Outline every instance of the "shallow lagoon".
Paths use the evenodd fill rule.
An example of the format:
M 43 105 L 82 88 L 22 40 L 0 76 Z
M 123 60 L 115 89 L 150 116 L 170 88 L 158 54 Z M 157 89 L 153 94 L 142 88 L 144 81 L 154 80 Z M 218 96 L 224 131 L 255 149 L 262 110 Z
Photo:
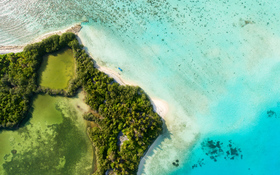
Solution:
M 54 89 L 66 89 L 70 80 L 73 78 L 75 72 L 74 67 L 74 59 L 73 54 L 71 49 L 67 48 L 66 48 L 62 50 L 48 55 L 44 56 L 42 64 L 40 69 L 39 72 L 41 75 L 39 78 L 39 85 L 43 87 L 48 87 Z
M 31 174 L 80 174 L 78 175 L 89 174 L 92 172 L 93 150 L 91 143 L 86 133 L 86 124 L 81 115 L 84 112 L 88 110 L 87 106 L 82 102 L 83 94 L 79 93 L 78 97 L 72 98 L 58 97 L 54 97 L 46 95 L 39 95 L 34 98 L 32 115 L 28 121 L 21 127 L 17 130 L 13 131 L 0 131 L 0 174 Z

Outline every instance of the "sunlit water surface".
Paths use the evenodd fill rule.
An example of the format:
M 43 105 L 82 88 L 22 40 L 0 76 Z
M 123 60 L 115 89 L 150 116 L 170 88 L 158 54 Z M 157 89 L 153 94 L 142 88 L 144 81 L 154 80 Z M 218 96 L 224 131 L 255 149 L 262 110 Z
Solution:
M 145 156 L 144 166 L 139 170 L 139 174 L 157 175 L 174 174 L 278 174 L 280 162 L 278 156 L 280 143 L 278 137 L 280 123 L 279 119 L 280 111 L 279 105 L 280 57 L 280 5 L 278 1 L 253 0 L 241 1 L 213 1 L 199 0 L 195 1 L 151 0 L 91 1 L 87 0 L 75 1 L 50 1 L 36 0 L 32 2 L 19 0 L 12 1 L 2 0 L 0 4 L 0 45 L 16 45 L 26 43 L 40 35 L 54 30 L 58 30 L 85 20 L 90 21 L 82 23 L 83 28 L 80 33 L 81 40 L 97 62 L 118 72 L 117 67 L 121 67 L 124 72 L 119 72 L 124 78 L 140 85 L 150 96 L 160 98 L 168 102 L 171 110 L 165 118 L 167 130 L 157 141 L 154 148 Z

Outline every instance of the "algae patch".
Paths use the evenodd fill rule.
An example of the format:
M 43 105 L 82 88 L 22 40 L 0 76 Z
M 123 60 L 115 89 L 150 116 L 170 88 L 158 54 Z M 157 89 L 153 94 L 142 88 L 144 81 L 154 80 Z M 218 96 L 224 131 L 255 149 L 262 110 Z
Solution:
M 33 110 L 31 119 L 22 127 L 14 131 L 4 131 L 0 132 L 0 174 L 10 175 L 19 174 L 63 174 L 67 175 L 72 174 L 77 174 L 81 175 L 86 174 L 90 174 L 92 170 L 93 150 L 91 143 L 86 134 L 86 125 L 73 103 L 80 98 L 76 98 L 54 97 L 46 95 L 38 95 L 33 102 Z

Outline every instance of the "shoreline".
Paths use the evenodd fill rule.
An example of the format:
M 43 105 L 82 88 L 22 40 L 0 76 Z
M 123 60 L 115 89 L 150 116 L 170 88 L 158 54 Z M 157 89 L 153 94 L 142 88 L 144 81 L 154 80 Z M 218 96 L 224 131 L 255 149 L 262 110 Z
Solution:
M 150 97 L 150 100 L 154 110 L 162 119 L 164 123 L 164 118 L 167 114 L 169 110 L 169 106 L 167 102 L 158 98 Z M 137 86 L 137 84 L 126 81 L 123 79 L 122 79 L 120 74 L 106 67 L 104 67 L 100 66 L 95 63 L 95 65 L 94 65 L 99 71 L 103 72 L 109 76 L 109 77 L 114 78 L 115 81 L 121 85 L 128 85 Z M 137 175 L 141 175 L 144 169 L 143 169 L 148 155 L 150 154 L 154 147 L 155 147 L 162 136 L 162 134 L 160 134 L 153 142 L 148 148 L 146 152 L 144 154 L 142 158 L 141 158 L 138 166 Z M 90 56 L 93 59 L 92 55 L 86 51 Z
M 167 114 L 169 111 L 169 106 L 167 102 L 158 98 L 153 97 L 149 97 L 149 95 L 148 96 L 150 99 L 152 105 L 155 112 L 162 118 L 163 122 L 165 122 L 164 118 Z M 128 85 L 137 86 L 137 84 L 124 80 L 118 72 L 114 71 L 109 68 L 105 67 L 99 65 L 94 61 L 94 66 L 100 71 L 105 73 L 107 75 L 112 78 L 118 83 L 121 85 Z M 149 154 L 153 149 L 162 136 L 162 134 L 160 134 L 153 142 L 148 148 L 147 150 L 141 158 L 139 163 L 137 173 L 135 174 L 139 175 L 142 174 L 144 165 Z M 83 44 L 80 37 L 77 34 L 77 38 L 80 44 L 83 45 Z M 84 48 L 84 49 L 89 56 L 94 60 L 93 58 L 93 56 L 89 53 L 87 49 Z M 164 126 L 164 124 L 163 123 L 163 128 Z
M 75 33 L 80 44 L 84 45 L 83 44 L 79 35 L 78 34 L 82 27 L 81 24 L 76 24 L 66 29 L 47 33 L 35 39 L 29 43 L 23 46 L 0 46 L 0 54 L 5 54 L 13 52 L 13 53 L 22 52 L 25 46 L 29 44 L 33 44 L 34 43 L 39 42 L 48 37 L 55 34 L 61 35 L 63 33 L 67 32 L 71 32 Z M 125 85 L 138 86 L 138 85 L 132 82 L 129 82 L 123 79 L 119 73 L 109 68 L 98 65 L 94 60 L 94 65 L 99 71 L 103 72 L 113 79 L 118 83 L 125 86 Z M 153 97 L 149 97 L 154 110 L 162 119 L 164 122 L 164 117 L 166 116 L 169 111 L 169 106 L 167 102 L 158 98 Z M 141 159 L 139 163 L 138 168 L 137 174 L 143 170 L 144 163 L 146 159 L 147 154 L 150 152 L 157 142 L 162 136 L 162 134 L 155 139 L 153 143 L 149 146 L 147 151 Z M 89 56 L 93 59 L 95 58 L 89 53 L 87 49 L 83 48 Z
M 15 53 L 22 52 L 24 48 L 26 45 L 35 43 L 40 42 L 45 39 L 52 35 L 56 35 L 54 34 L 60 35 L 66 32 L 72 32 L 77 35 L 81 29 L 82 28 L 81 23 L 76 23 L 78 24 L 71 25 L 71 26 L 64 29 L 51 32 L 46 33 L 34 39 L 30 42 L 24 45 L 18 46 L 0 46 L 0 54 Z
M 153 107 L 154 111 L 155 112 L 161 116 L 164 120 L 164 118 L 168 112 L 169 111 L 169 107 L 167 102 L 163 100 L 154 97 L 150 97 L 151 103 Z M 124 85 L 137 86 L 137 84 L 126 81 L 121 78 L 120 74 L 106 67 L 98 66 L 100 65 L 95 64 L 95 66 L 99 71 L 103 72 L 109 76 L 109 77 L 114 78 L 115 81 L 121 85 Z M 92 57 L 91 54 L 90 56 Z
M 107 75 L 112 78 L 118 83 L 121 85 L 138 86 L 137 84 L 128 81 L 123 79 L 119 73 L 109 68 L 102 66 L 99 65 L 95 62 L 94 66 L 100 71 L 105 73 Z M 158 98 L 154 97 L 151 97 L 147 94 L 150 98 L 151 103 L 155 112 L 163 119 L 167 114 L 169 110 L 169 106 L 167 102 Z M 87 49 L 84 48 L 84 49 L 89 56 L 94 60 L 93 56 L 89 53 Z M 77 35 L 77 38 L 80 44 L 83 45 L 79 35 Z
M 167 102 L 158 98 L 153 97 L 149 97 L 154 110 L 154 112 L 155 112 L 162 118 L 163 122 L 165 122 L 164 118 L 167 114 L 169 110 L 169 106 Z M 121 85 L 128 85 L 137 86 L 137 84 L 130 82 L 124 80 L 118 72 L 114 71 L 109 68 L 101 66 L 96 63 L 96 61 L 93 62 L 95 63 L 94 65 L 99 71 L 103 72 L 109 76 L 109 77 L 114 78 L 115 81 Z M 137 173 L 135 174 L 139 175 L 142 174 L 145 162 L 146 162 L 147 157 L 149 154 L 153 149 L 162 136 L 162 134 L 160 134 L 153 142 L 148 148 L 147 150 L 141 158 L 139 163 Z M 79 35 L 77 35 L 77 39 L 82 46 L 83 44 Z M 84 49 L 89 56 L 93 59 L 93 56 L 89 53 L 87 49 L 84 48 Z M 164 128 L 164 123 L 163 126 Z
M 142 174 L 144 169 L 143 170 L 144 166 L 144 163 L 145 165 L 147 155 L 151 152 L 156 145 L 157 141 L 162 137 L 162 134 L 158 136 L 150 146 L 146 152 L 145 152 L 143 157 L 141 159 L 138 166 L 137 175 L 141 175 Z

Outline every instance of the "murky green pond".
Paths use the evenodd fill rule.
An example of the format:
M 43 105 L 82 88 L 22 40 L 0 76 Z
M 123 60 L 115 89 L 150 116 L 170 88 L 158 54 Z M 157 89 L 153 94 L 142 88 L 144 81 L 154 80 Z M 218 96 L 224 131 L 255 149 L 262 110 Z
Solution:
M 55 97 L 46 95 L 37 95 L 33 102 L 32 116 L 24 125 L 17 130 L 13 131 L 0 131 L 0 174 L 4 175 L 87 175 L 92 172 L 93 150 L 91 143 L 86 133 L 86 124 L 82 117 L 81 114 L 89 109 L 83 102 L 83 94 L 81 91 L 76 98 Z
M 71 49 L 67 48 L 65 48 L 60 51 L 44 56 L 42 64 L 40 69 L 39 72 L 40 75 L 38 81 L 40 86 L 44 87 L 48 87 L 54 89 L 67 89 L 69 81 L 70 80 L 74 77 L 75 73 L 74 59 L 73 54 Z

